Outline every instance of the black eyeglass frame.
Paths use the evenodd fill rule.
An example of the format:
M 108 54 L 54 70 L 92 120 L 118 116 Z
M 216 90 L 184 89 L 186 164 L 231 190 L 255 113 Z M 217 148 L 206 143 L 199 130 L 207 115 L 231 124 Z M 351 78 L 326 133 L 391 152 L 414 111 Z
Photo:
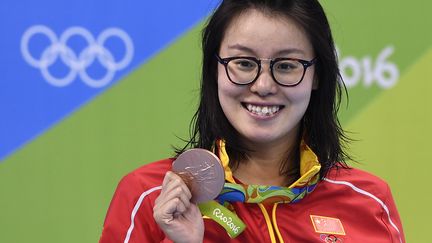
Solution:
M 262 68 L 261 61 L 264 60 L 270 60 L 270 72 L 274 81 L 278 84 L 285 87 L 292 87 L 296 86 L 301 83 L 305 75 L 307 68 L 311 66 L 316 63 L 318 57 L 316 57 L 309 61 L 301 59 L 293 58 L 285 58 L 263 59 L 259 59 L 255 57 L 247 56 L 238 56 L 232 57 L 222 58 L 217 54 L 215 54 L 216 58 L 220 64 L 224 65 L 227 76 L 232 83 L 239 85 L 249 85 L 257 80 L 261 72 L 261 66 Z M 277 81 L 273 72 L 273 67 L 275 63 L 283 60 L 287 60 L 296 61 L 302 64 L 303 68 L 303 73 L 300 80 L 293 84 L 283 84 Z M 245 83 L 238 83 L 232 80 L 229 74 L 228 69 L 228 63 L 233 60 L 237 60 L 240 59 L 247 59 L 255 62 L 258 66 L 258 70 L 255 78 L 249 82 Z

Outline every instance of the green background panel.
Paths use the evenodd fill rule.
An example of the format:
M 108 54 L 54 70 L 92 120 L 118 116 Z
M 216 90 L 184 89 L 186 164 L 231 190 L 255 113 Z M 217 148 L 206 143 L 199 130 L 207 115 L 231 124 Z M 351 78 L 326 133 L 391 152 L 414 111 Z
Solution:
M 97 242 L 101 232 L 104 217 L 115 188 L 122 176 L 145 163 L 172 156 L 173 152 L 171 145 L 184 145 L 178 137 L 187 138 L 190 119 L 196 107 L 201 54 L 200 49 L 198 26 L 112 88 L 89 103 L 12 156 L 0 165 L 0 188 L 1 194 L 0 207 L 2 211 L 0 218 L 0 243 L 18 242 Z
M 360 61 L 368 56 L 375 60 L 380 52 L 386 47 L 390 45 L 394 47 L 395 51 L 387 60 L 397 64 L 401 75 L 411 65 L 432 45 L 432 32 L 429 31 L 432 25 L 432 19 L 429 12 L 432 8 L 432 2 L 420 0 L 408 1 L 375 1 L 369 0 L 365 1 L 345 0 L 343 1 L 320 1 L 324 6 L 330 22 L 337 45 L 340 50 L 340 56 L 342 60 L 348 56 L 354 57 Z M 360 80 L 360 83 L 350 89 L 350 98 L 349 109 L 341 109 L 341 121 L 347 121 L 366 105 L 372 102 L 384 90 L 378 86 L 375 81 L 370 87 L 366 87 Z
M 350 131 L 356 134 L 355 136 L 358 141 L 354 143 L 353 152 L 360 164 L 355 165 L 381 176 L 390 184 L 402 218 L 407 242 L 428 242 L 431 213 L 428 209 L 432 203 L 432 198 L 428 192 L 431 166 L 429 153 L 430 139 L 432 135 L 432 118 L 429 106 L 432 102 L 432 96 L 428 94 L 432 87 L 432 83 L 427 81 L 432 75 L 431 65 L 432 61 L 432 49 L 431 49 L 410 67 L 406 71 L 399 81 L 398 85 L 390 92 L 382 94 L 360 112 L 354 116 L 346 127 Z

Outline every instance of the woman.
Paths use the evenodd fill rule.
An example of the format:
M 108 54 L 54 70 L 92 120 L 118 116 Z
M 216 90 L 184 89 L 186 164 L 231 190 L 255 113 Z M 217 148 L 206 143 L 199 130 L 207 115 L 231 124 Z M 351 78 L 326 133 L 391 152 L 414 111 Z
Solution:
M 181 178 L 171 171 L 172 159 L 167 159 L 144 166 L 123 178 L 116 191 L 105 221 L 101 242 L 243 242 L 405 242 L 400 220 L 387 184 L 376 177 L 360 170 L 348 168 L 344 162 L 348 157 L 343 148 L 346 138 L 336 116 L 342 87 L 335 50 L 328 22 L 322 8 L 316 0 L 224 0 L 209 20 L 203 34 L 203 68 L 200 106 L 194 118 L 194 133 L 186 148 L 197 147 L 213 151 L 221 160 L 224 167 L 227 186 L 241 184 L 245 191 L 244 198 L 233 200 L 219 196 L 218 201 L 227 210 L 217 215 L 228 224 L 204 216 L 203 207 L 190 202 L 191 193 Z M 264 193 L 263 189 L 271 192 L 272 197 Z

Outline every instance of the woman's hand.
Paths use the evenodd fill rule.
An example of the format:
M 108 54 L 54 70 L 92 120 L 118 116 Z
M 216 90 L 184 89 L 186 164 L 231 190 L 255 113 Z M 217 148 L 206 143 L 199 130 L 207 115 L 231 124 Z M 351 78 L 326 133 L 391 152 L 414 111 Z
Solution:
M 193 203 L 189 202 L 192 196 L 190 191 L 186 185 L 180 177 L 174 173 L 169 171 L 166 174 L 163 181 L 161 193 L 156 200 L 153 210 L 153 215 L 155 220 L 167 237 L 177 243 L 195 243 L 203 241 L 204 229 L 204 225 L 202 217 L 198 207 Z

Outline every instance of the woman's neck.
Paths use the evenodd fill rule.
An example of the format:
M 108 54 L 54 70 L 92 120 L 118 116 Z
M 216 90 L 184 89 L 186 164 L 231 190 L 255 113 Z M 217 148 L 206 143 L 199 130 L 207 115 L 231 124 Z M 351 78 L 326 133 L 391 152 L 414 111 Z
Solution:
M 287 186 L 293 183 L 298 177 L 299 166 L 296 161 L 294 154 L 297 146 L 285 144 L 280 146 L 256 146 L 253 152 L 248 153 L 246 160 L 240 162 L 233 172 L 234 176 L 243 183 L 248 184 L 270 185 L 279 186 Z M 281 168 L 284 168 L 284 171 L 288 171 L 290 175 L 281 172 Z

